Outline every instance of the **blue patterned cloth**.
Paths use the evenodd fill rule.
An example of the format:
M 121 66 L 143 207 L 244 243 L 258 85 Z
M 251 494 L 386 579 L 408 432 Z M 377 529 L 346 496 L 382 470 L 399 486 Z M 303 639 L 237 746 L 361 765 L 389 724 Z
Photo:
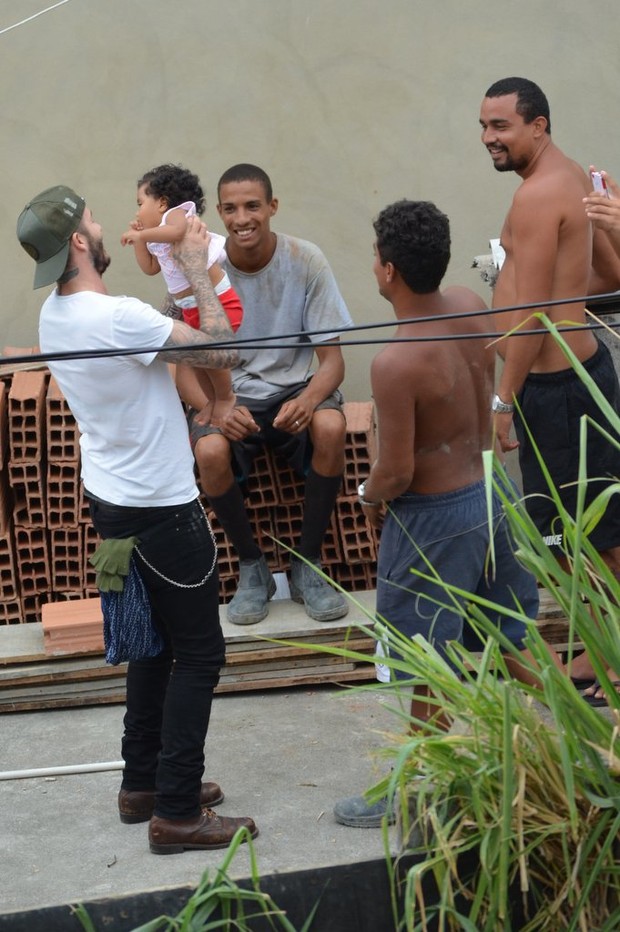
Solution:
M 112 665 L 117 665 L 124 662 L 144 659 L 158 655 L 163 650 L 164 641 L 153 625 L 149 599 L 144 584 L 132 556 L 122 592 L 110 590 L 100 592 L 104 626 L 104 642 L 106 653 L 106 662 Z

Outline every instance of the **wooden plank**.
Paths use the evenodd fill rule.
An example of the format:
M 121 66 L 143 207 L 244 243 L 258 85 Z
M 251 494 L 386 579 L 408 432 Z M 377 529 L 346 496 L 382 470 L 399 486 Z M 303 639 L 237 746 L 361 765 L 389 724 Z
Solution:
M 226 648 L 226 666 L 235 666 L 239 664 L 254 662 L 267 662 L 275 658 L 305 656 L 311 649 L 311 645 L 323 644 L 330 647 L 334 647 L 362 652 L 374 653 L 375 647 L 375 641 L 369 638 L 362 638 L 347 640 L 340 638 L 332 640 L 314 641 L 304 640 L 307 646 L 294 647 L 289 645 L 275 646 L 269 649 L 264 649 L 259 645 L 253 650 L 230 652 Z
M 276 678 L 269 680 L 263 680 L 258 684 L 249 679 L 234 683 L 222 682 L 215 689 L 215 694 L 221 694 L 278 688 L 304 687 L 323 684 L 330 684 L 336 686 L 354 682 L 367 682 L 374 679 L 374 665 L 355 666 L 350 671 L 312 673 L 302 676 Z M 26 697 L 19 697 L 4 701 L 0 694 L 0 714 L 13 712 L 40 711 L 48 709 L 71 708 L 105 704 L 124 704 L 126 696 L 125 689 L 117 686 L 109 691 L 95 690 L 78 694 L 54 696 Z
M 276 645 L 265 648 L 261 642 L 255 650 L 239 651 L 229 654 L 227 649 L 226 666 L 234 666 L 247 663 L 259 663 L 281 658 L 306 656 L 318 643 L 326 646 L 363 652 L 374 653 L 375 641 L 366 637 L 346 639 L 341 638 L 307 643 L 308 645 L 293 646 L 288 644 Z M 0 667 L 0 684 L 13 676 L 41 675 L 75 669 L 102 669 L 107 666 L 102 655 L 92 656 L 74 655 L 67 657 L 51 658 L 47 654 L 42 661 L 28 661 Z
M 251 681 L 247 680 L 239 683 L 220 683 L 215 690 L 215 694 L 239 691 L 251 691 L 257 688 L 262 690 L 270 688 L 288 688 L 292 687 L 323 684 L 328 683 L 335 686 L 350 682 L 365 681 L 370 681 L 375 679 L 374 665 L 355 666 L 351 671 L 343 672 L 337 675 L 331 672 L 318 673 L 307 677 L 301 676 L 261 681 L 258 687 Z
M 89 682 L 62 682 L 58 683 L 50 683 L 39 686 L 18 686 L 3 690 L 0 694 L 0 703 L 16 698 L 24 697 L 33 699 L 37 697 L 52 697 L 60 695 L 74 695 L 93 691 L 93 684 Z M 101 692 L 117 689 L 120 683 L 124 688 L 125 677 L 111 677 L 109 682 L 104 680 L 98 680 L 96 691 Z
M 232 642 L 226 637 L 226 653 L 232 656 L 237 653 L 247 653 L 256 651 L 267 650 L 271 647 L 278 649 L 286 648 L 291 643 L 312 644 L 342 644 L 349 643 L 354 639 L 358 640 L 362 639 L 368 643 L 374 643 L 374 639 L 354 627 L 344 626 L 339 630 L 316 634 L 305 634 L 301 632 L 289 637 L 263 637 L 257 633 L 252 640 Z
M 89 660 L 63 660 L 38 664 L 26 664 L 0 669 L 0 695 L 11 687 L 40 686 L 47 684 L 82 682 L 88 682 L 126 674 L 127 664 L 112 666 L 104 662 L 103 658 L 93 658 Z M 254 672 L 273 671 L 274 675 L 283 669 L 291 671 L 300 669 L 306 666 L 314 666 L 330 663 L 344 662 L 339 656 L 300 648 L 291 653 L 286 650 L 268 652 L 267 656 L 257 656 L 252 653 L 236 656 L 234 664 L 226 663 L 222 670 L 222 676 L 232 672 L 236 675 L 251 676 Z M 355 648 L 367 647 L 369 657 L 373 654 L 374 642 L 364 642 Z
M 127 664 L 121 664 L 117 666 L 107 665 L 100 657 L 90 661 L 90 666 L 87 662 L 71 661 L 61 661 L 54 664 L 36 664 L 7 668 L 0 670 L 0 693 L 11 686 L 39 685 L 58 682 L 89 681 L 126 674 Z
M 93 689 L 95 685 L 102 690 L 114 688 L 116 680 L 125 682 L 125 673 L 120 673 L 117 667 L 109 667 L 98 671 L 103 676 L 83 678 L 79 676 L 58 678 L 54 677 L 45 680 L 8 683 L 0 690 L 0 703 L 30 692 L 33 696 L 65 694 L 69 695 Z M 317 662 L 316 656 L 295 660 L 292 664 L 285 661 L 281 663 L 251 665 L 251 669 L 242 669 L 231 672 L 224 667 L 219 681 L 238 682 L 245 680 L 259 682 L 264 679 L 278 679 L 284 676 L 295 676 L 298 670 L 301 676 L 328 670 L 336 672 L 352 670 L 356 665 L 351 662 L 341 661 L 339 657 L 327 657 Z
M 567 623 L 563 610 L 554 597 L 551 591 L 547 589 L 539 589 L 539 595 L 540 603 L 538 615 L 538 621 L 543 621 L 550 618 L 562 618 Z
M 264 678 L 274 678 L 284 675 L 292 675 L 298 672 L 303 676 L 308 671 L 316 670 L 320 671 L 328 667 L 341 667 L 348 670 L 354 666 L 354 662 L 336 656 L 312 654 L 312 656 L 291 660 L 284 658 L 280 663 L 273 661 L 267 664 L 252 664 L 244 665 L 239 668 L 223 668 L 219 680 L 236 681 L 247 679 L 258 681 Z
M 73 708 L 93 705 L 112 704 L 125 704 L 125 689 L 116 692 L 108 693 L 101 695 L 93 693 L 90 697 L 81 696 L 77 697 L 65 697 L 50 699 L 44 697 L 39 699 L 27 700 L 15 700 L 5 705 L 0 703 L 0 713 L 35 711 L 40 711 L 64 708 Z

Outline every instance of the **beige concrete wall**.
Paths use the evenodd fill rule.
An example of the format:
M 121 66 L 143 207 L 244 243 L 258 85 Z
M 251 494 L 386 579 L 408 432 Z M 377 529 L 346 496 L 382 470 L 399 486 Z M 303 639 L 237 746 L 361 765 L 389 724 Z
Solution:
M 620 28 L 616 0 L 566 0 L 562 3 L 465 0 L 305 0 L 177 0 L 173 3 L 160 0 L 71 0 L 17 28 L 1 31 L 53 4 L 54 0 L 7 0 L 0 6 L 0 72 L 2 82 L 0 271 L 2 286 L 0 345 L 35 343 L 38 311 L 46 290 L 32 292 L 32 263 L 15 241 L 15 219 L 28 198 L 48 185 L 63 182 L 83 193 L 104 230 L 113 261 L 107 280 L 111 291 L 133 293 L 159 304 L 163 291 L 161 280 L 147 278 L 136 269 L 132 250 L 120 248 L 119 238 L 134 210 L 135 180 L 143 171 L 162 161 L 181 162 L 199 174 L 208 193 L 208 222 L 222 230 L 214 208 L 216 178 L 238 160 L 257 162 L 271 174 L 281 205 L 274 227 L 316 241 L 327 254 L 357 323 L 389 319 L 389 307 L 377 294 L 372 272 L 372 218 L 386 203 L 401 197 L 432 199 L 452 218 L 453 258 L 446 281 L 465 283 L 489 299 L 488 288 L 470 267 L 473 256 L 487 251 L 489 237 L 496 236 L 518 178 L 495 173 L 479 141 L 478 114 L 483 91 L 498 78 L 517 73 L 537 81 L 550 98 L 554 140 L 584 166 L 592 161 L 620 176 L 620 85 L 618 72 Z M 350 400 L 368 399 L 368 365 L 374 349 L 348 348 L 345 390 Z

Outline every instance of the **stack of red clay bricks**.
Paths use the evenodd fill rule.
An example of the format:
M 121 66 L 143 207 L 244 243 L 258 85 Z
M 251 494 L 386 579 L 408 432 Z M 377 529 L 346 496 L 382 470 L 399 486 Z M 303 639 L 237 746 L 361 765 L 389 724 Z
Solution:
M 80 599 L 87 595 L 95 595 L 94 574 L 85 572 L 86 557 L 93 552 L 95 538 L 80 496 L 79 465 L 79 439 L 76 425 L 56 384 L 45 369 L 16 372 L 5 387 L 3 406 L 7 422 L 5 452 L 2 474 L 5 489 L 9 487 L 9 509 L 1 531 L 0 548 L 3 565 L 3 582 L 0 605 L 0 620 L 5 623 L 40 621 L 41 604 L 54 600 Z M 5 584 L 5 566 L 14 570 L 14 588 Z M 90 551 L 85 553 L 90 540 Z
M 42 603 L 97 597 L 95 575 L 89 561 L 99 541 L 90 523 L 81 485 L 79 439 L 75 421 L 57 384 L 46 369 L 18 371 L 0 382 L 0 624 L 40 621 Z M 322 562 L 330 576 L 348 591 L 373 590 L 376 582 L 376 539 L 357 502 L 357 485 L 367 476 L 375 452 L 375 433 L 372 403 L 346 403 L 347 430 L 346 467 L 342 490 L 322 548 Z M 249 482 L 248 509 L 257 537 L 273 572 L 286 572 L 290 563 L 288 547 L 295 547 L 302 521 L 303 483 L 287 465 L 269 452 L 259 455 Z M 238 560 L 212 513 L 210 515 L 219 549 L 220 593 L 222 602 L 228 601 L 236 587 Z

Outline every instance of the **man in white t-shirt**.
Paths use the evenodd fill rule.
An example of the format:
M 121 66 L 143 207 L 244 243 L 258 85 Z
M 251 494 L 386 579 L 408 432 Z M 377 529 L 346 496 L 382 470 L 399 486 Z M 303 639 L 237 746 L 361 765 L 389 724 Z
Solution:
M 200 331 L 165 316 L 137 299 L 109 295 L 101 278 L 111 261 L 103 245 L 101 228 L 82 198 L 66 186 L 55 186 L 34 197 L 21 212 L 17 227 L 18 240 L 36 262 L 34 288 L 58 283 L 42 307 L 39 329 L 40 346 L 79 426 L 83 478 L 94 526 L 104 540 L 135 538 L 135 565 L 148 593 L 153 623 L 165 645 L 157 656 L 128 662 L 127 703 L 122 744 L 124 771 L 118 801 L 121 822 L 149 822 L 149 849 L 158 854 L 225 847 L 242 825 L 254 836 L 258 833 L 253 819 L 218 817 L 210 807 L 224 800 L 217 783 L 202 783 L 205 743 L 213 695 L 224 660 L 224 641 L 218 617 L 217 553 L 208 521 L 199 503 L 183 410 L 166 362 L 190 362 L 192 366 L 230 368 L 238 356 L 234 350 L 192 349 L 192 345 L 231 340 L 233 332 L 206 274 L 208 235 L 200 219 L 192 218 L 177 256 L 194 288 L 200 311 Z

